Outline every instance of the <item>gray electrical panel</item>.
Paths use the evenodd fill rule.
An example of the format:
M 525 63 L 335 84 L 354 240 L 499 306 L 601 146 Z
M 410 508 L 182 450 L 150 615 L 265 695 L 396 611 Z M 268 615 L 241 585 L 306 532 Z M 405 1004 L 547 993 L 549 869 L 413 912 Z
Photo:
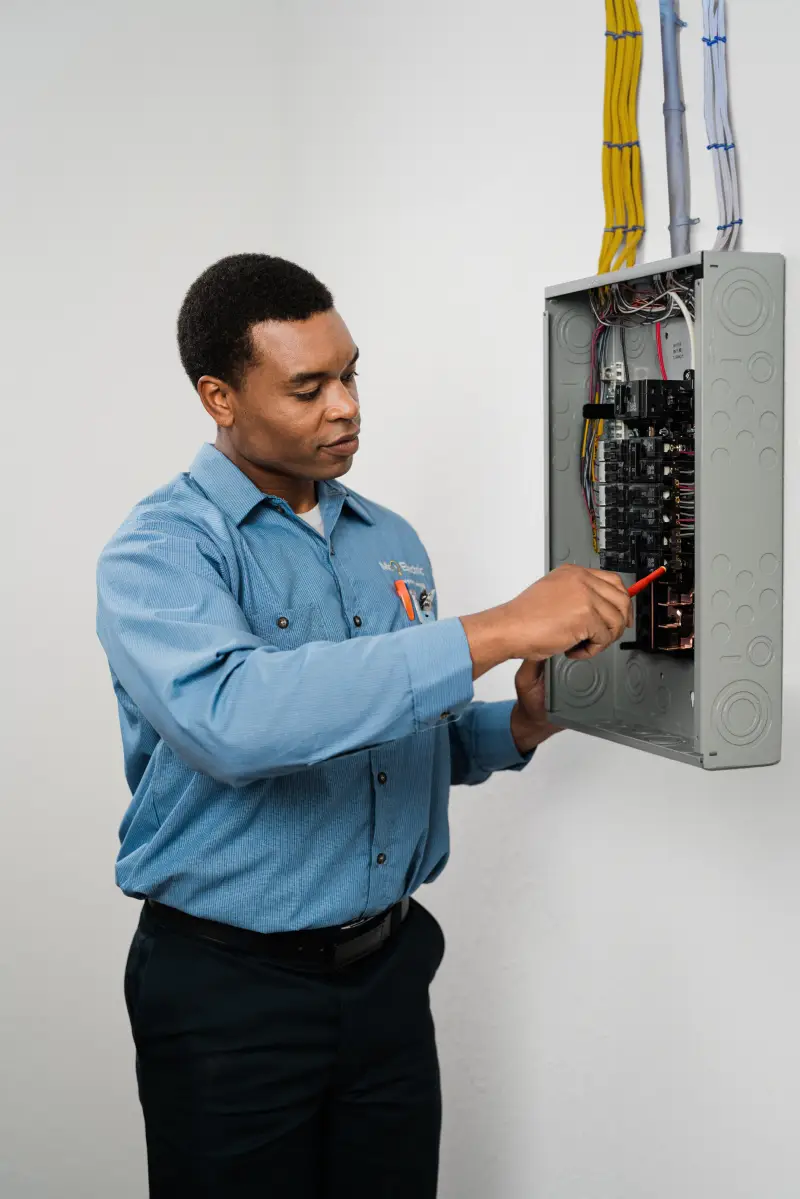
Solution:
M 692 486 L 675 482 L 677 502 L 690 494 L 693 520 L 678 516 L 674 537 L 691 528 L 690 536 L 674 544 L 691 546 L 693 574 L 692 594 L 682 597 L 694 607 L 692 637 L 674 638 L 666 653 L 625 639 L 590 661 L 553 658 L 546 671 L 547 707 L 555 723 L 707 769 L 770 765 L 780 760 L 782 688 L 784 258 L 776 254 L 708 252 L 646 265 L 548 288 L 545 293 L 546 523 L 547 570 L 568 562 L 594 568 L 607 565 L 596 548 L 607 539 L 590 521 L 578 466 L 587 429 L 587 401 L 592 383 L 599 289 L 623 284 L 628 297 L 666 277 L 680 277 L 694 295 L 693 453 L 683 448 L 681 464 L 693 464 Z M 608 328 L 611 366 L 604 377 L 628 378 L 628 400 L 642 380 L 691 380 L 689 327 L 677 311 L 660 325 L 661 360 L 653 323 L 630 326 L 619 344 L 620 329 Z M 681 621 L 680 598 L 664 590 L 664 605 L 651 598 L 651 620 L 657 629 L 674 630 Z M 605 480 L 603 455 L 620 455 L 607 446 L 597 451 L 595 475 Z M 638 573 L 620 571 L 627 585 Z

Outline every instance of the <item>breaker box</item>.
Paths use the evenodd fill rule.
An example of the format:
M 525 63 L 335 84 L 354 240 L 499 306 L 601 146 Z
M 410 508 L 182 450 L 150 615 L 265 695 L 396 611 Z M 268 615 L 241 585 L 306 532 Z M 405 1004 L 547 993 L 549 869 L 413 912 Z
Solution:
M 780 760 L 782 684 L 784 258 L 776 254 L 708 251 L 548 288 L 545 293 L 546 569 L 569 563 L 618 571 L 628 585 L 663 564 L 667 571 L 635 601 L 635 627 L 618 643 L 589 662 L 554 657 L 546 671 L 547 708 L 554 723 L 707 769 L 771 765 Z

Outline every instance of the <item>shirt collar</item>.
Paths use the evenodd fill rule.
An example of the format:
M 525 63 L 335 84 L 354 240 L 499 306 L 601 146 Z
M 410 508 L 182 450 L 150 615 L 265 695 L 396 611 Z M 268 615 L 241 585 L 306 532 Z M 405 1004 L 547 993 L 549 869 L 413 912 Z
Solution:
M 264 493 L 222 453 L 212 445 L 207 443 L 199 451 L 190 469 L 190 474 L 212 501 L 237 524 L 241 524 L 256 506 L 271 498 Z M 333 498 L 341 496 L 345 505 L 366 523 L 371 525 L 375 522 L 365 502 L 337 481 L 333 480 L 318 483 L 321 501 L 325 492 Z

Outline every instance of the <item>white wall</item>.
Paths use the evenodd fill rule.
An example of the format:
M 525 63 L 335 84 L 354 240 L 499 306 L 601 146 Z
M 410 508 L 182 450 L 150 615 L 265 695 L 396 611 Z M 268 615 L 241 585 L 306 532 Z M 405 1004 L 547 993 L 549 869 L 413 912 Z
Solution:
M 329 282 L 363 352 L 364 437 L 353 485 L 409 515 L 431 548 L 445 611 L 470 611 L 510 596 L 542 568 L 541 293 L 545 284 L 593 271 L 602 227 L 599 152 L 603 64 L 602 5 L 432 0 L 292 0 L 269 9 L 257 4 L 96 4 L 45 13 L 18 5 L 5 13 L 3 161 L 10 176 L 3 203 L 6 447 L 3 480 L 14 554 L 7 577 L 4 809 L 5 952 L 11 1036 L 3 1050 L 9 1109 L 1 1111 L 9 1199 L 143 1195 L 142 1145 L 120 981 L 133 909 L 112 888 L 116 824 L 126 804 L 114 710 L 93 628 L 93 559 L 106 536 L 138 495 L 184 466 L 207 431 L 177 364 L 172 326 L 183 288 L 215 256 L 248 247 L 294 256 Z M 450 950 L 434 991 L 445 1078 L 443 1199 L 793 1199 L 800 1193 L 798 963 L 800 812 L 796 791 L 800 656 L 792 603 L 800 582 L 794 559 L 787 560 L 785 761 L 770 771 L 713 776 L 569 733 L 548 744 L 529 772 L 452 796 L 453 863 L 425 898 L 446 926 Z M 797 254 L 791 124 L 798 18 L 781 0 L 730 0 L 732 80 L 749 249 L 779 249 L 789 256 L 787 512 L 796 511 Z M 641 3 L 646 50 L 640 114 L 647 180 L 647 258 L 668 254 L 656 3 Z M 686 2 L 683 46 L 694 184 L 695 247 L 709 246 L 716 217 L 702 121 L 699 4 Z M 507 693 L 511 672 L 498 672 L 481 687 L 487 698 Z
M 146 1194 L 143 1138 L 120 980 L 138 906 L 119 895 L 112 883 L 118 824 L 129 798 L 123 776 L 119 732 L 105 661 L 94 636 L 94 565 L 101 546 L 138 498 L 189 465 L 202 440 L 213 435 L 178 361 L 174 329 L 181 298 L 192 279 L 217 256 L 275 243 L 272 200 L 276 184 L 277 98 L 271 62 L 274 33 L 268 9 L 258 3 L 138 0 L 135 5 L 89 0 L 68 3 L 2 5 L 0 250 L 3 352 L 3 553 L 2 792 L 0 943 L 4 966 L 0 1000 L 0 1196 L 7 1199 L 139 1199 Z

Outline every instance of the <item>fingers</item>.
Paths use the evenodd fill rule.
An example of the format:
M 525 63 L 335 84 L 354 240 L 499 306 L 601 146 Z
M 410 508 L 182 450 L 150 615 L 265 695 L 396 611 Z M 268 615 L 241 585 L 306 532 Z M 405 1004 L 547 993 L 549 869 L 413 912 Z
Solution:
M 628 616 L 627 606 L 623 606 L 607 598 L 608 592 L 602 592 L 598 589 L 592 589 L 591 608 L 584 626 L 584 638 L 566 653 L 567 657 L 576 660 L 587 659 L 595 656 L 620 638 L 625 629 Z
M 574 641 L 566 650 L 566 656 L 575 659 L 591 658 L 605 649 L 622 636 L 626 628 L 633 624 L 633 609 L 631 599 L 620 576 L 613 572 L 580 567 L 570 564 L 556 569 L 551 575 L 557 590 L 552 594 L 563 603 L 563 612 Z M 554 615 L 558 606 L 557 601 L 554 605 Z
M 604 582 L 623 594 L 627 597 L 627 589 L 620 575 L 614 572 L 601 570 L 593 568 L 586 568 L 588 574 L 598 581 Z
M 619 574 L 614 572 L 591 568 L 576 567 L 569 564 L 566 564 L 556 570 L 577 570 L 584 575 L 593 587 L 601 587 L 611 590 L 619 599 L 623 600 L 630 611 L 630 599 L 627 588 Z
M 603 624 L 608 631 L 608 638 L 607 645 L 621 637 L 627 625 L 629 605 L 621 605 L 596 592 L 594 601 L 595 609 Z
M 603 597 L 605 601 L 614 605 L 623 620 L 622 631 L 633 624 L 633 605 L 626 589 L 617 575 L 610 575 L 592 571 L 591 575 L 590 586 L 594 589 L 595 593 Z M 620 585 L 615 585 L 615 579 Z
M 543 675 L 544 669 L 544 660 L 525 659 L 516 674 L 516 681 L 517 685 L 521 690 L 526 691 L 532 690 L 540 680 Z

